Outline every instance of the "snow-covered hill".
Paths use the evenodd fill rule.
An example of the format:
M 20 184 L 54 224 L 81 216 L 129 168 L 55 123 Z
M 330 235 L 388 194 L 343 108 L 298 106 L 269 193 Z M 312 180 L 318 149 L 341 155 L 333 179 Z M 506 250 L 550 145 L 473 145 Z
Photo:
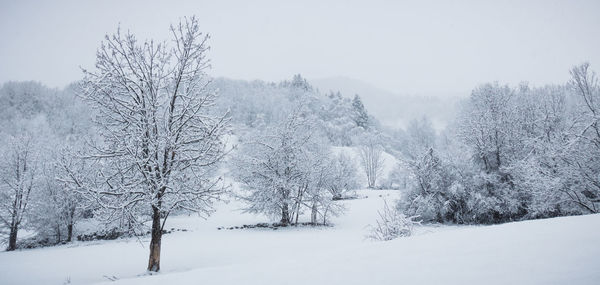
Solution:
M 461 98 L 469 94 L 454 93 L 410 95 L 404 94 L 400 94 L 379 88 L 369 83 L 356 79 L 344 77 L 331 77 L 325 78 L 310 79 L 310 83 L 316 87 L 322 92 L 335 92 L 339 91 L 346 96 L 350 98 L 357 94 L 361 97 L 369 113 L 386 126 L 395 128 L 400 127 L 405 128 L 410 121 L 414 119 L 420 119 L 425 115 L 429 117 L 437 130 L 441 130 L 453 119 L 457 109 L 457 104 Z
M 358 193 L 369 198 L 344 202 L 348 209 L 345 215 L 334 219 L 335 227 L 271 229 L 217 230 L 221 226 L 232 226 L 269 221 L 264 217 L 241 213 L 238 209 L 242 206 L 237 200 L 219 204 L 216 213 L 206 221 L 194 216 L 181 216 L 170 219 L 166 228 L 187 228 L 188 232 L 178 232 L 163 236 L 162 273 L 152 276 L 144 275 L 148 242 L 147 238 L 99 242 L 77 243 L 49 248 L 0 253 L 0 284 L 85 284 L 104 282 L 108 284 L 386 284 L 598 284 L 600 257 L 600 215 L 580 216 L 521 222 L 492 226 L 446 226 L 421 228 L 416 236 L 385 242 L 365 241 L 366 226 L 374 222 L 385 198 L 393 201 L 400 193 L 396 191 L 363 190 Z

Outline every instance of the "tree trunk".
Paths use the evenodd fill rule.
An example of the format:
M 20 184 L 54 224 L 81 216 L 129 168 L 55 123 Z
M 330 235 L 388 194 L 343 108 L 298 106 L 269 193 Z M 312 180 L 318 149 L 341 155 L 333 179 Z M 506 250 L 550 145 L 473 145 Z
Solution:
M 75 207 L 71 207 L 69 214 L 69 221 L 67 227 L 67 242 L 71 242 L 72 240 L 73 227 L 75 216 Z
M 71 242 L 72 240 L 73 227 L 73 223 L 71 221 L 67 226 L 67 237 L 66 242 Z
M 12 226 L 10 230 L 9 239 L 9 244 L 7 250 L 7 251 L 11 251 L 16 249 L 16 245 L 18 228 L 17 226 Z
M 317 208 L 317 204 L 315 203 L 312 204 L 311 217 L 311 223 L 312 225 L 316 225 L 317 223 L 317 212 L 318 214 Z
M 56 228 L 56 242 L 57 244 L 61 243 L 62 239 L 61 234 L 61 224 L 59 223 L 57 223 Z
M 158 272 L 160 269 L 160 259 L 161 241 L 162 235 L 160 214 L 159 209 L 153 206 L 152 208 L 153 212 L 152 235 L 150 246 L 150 253 L 148 266 L 147 270 L 149 271 Z
M 283 224 L 289 224 L 290 220 L 289 211 L 289 207 L 287 202 L 284 202 L 282 208 L 282 217 L 280 223 Z

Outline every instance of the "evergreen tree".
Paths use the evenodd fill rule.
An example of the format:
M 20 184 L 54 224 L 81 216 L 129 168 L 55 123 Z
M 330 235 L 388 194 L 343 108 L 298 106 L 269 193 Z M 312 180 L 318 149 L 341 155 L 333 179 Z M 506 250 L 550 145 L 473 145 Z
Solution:
M 369 116 L 358 94 L 356 94 L 352 102 L 353 112 L 353 118 L 356 125 L 363 128 L 364 129 L 368 129 L 369 123 Z

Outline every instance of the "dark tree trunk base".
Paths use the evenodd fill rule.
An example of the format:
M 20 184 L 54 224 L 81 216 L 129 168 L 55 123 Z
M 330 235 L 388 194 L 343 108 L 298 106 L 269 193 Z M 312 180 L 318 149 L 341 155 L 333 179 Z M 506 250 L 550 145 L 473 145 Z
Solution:
M 153 272 L 158 272 L 160 269 L 160 259 L 161 243 L 162 233 L 160 219 L 161 219 L 159 210 L 153 206 L 153 215 L 152 232 L 152 236 L 150 246 L 150 250 L 149 261 L 147 270 Z
M 73 241 L 72 240 L 73 226 L 73 224 L 69 224 L 67 227 L 67 237 L 66 241 L 69 242 Z
M 9 238 L 9 242 L 8 246 L 7 251 L 12 251 L 16 249 L 16 245 L 18 228 L 16 227 L 12 227 L 10 230 Z
M 282 217 L 280 223 L 283 224 L 289 224 L 291 220 L 290 219 L 289 211 L 289 207 L 287 203 L 284 203 L 282 209 Z

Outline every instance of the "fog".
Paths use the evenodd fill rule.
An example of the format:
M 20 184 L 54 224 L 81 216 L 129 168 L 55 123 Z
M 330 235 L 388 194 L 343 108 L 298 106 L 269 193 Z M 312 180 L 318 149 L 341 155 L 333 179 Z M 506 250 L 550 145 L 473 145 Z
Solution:
M 0 284 L 171 284 L 300 284 L 439 284 L 597 284 L 600 279 L 600 111 L 600 40 L 598 36 L 600 1 L 227 1 L 0 1 Z
M 211 34 L 212 75 L 238 79 L 280 81 L 298 73 L 309 79 L 324 79 L 341 76 L 360 80 L 395 94 L 446 96 L 467 95 L 473 87 L 484 82 L 497 81 L 514 85 L 524 80 L 536 85 L 568 81 L 570 67 L 583 61 L 600 62 L 600 40 L 598 36 L 600 1 L 451 1 L 362 1 L 299 1 L 287 3 L 280 1 L 145 1 L 0 1 L 0 82 L 11 80 L 36 80 L 53 87 L 61 87 L 82 77 L 80 67 L 93 67 L 96 49 L 104 34 L 116 31 L 118 24 L 142 37 L 168 40 L 168 24 L 177 22 L 180 17 L 194 14 L 198 16 L 203 30 Z

